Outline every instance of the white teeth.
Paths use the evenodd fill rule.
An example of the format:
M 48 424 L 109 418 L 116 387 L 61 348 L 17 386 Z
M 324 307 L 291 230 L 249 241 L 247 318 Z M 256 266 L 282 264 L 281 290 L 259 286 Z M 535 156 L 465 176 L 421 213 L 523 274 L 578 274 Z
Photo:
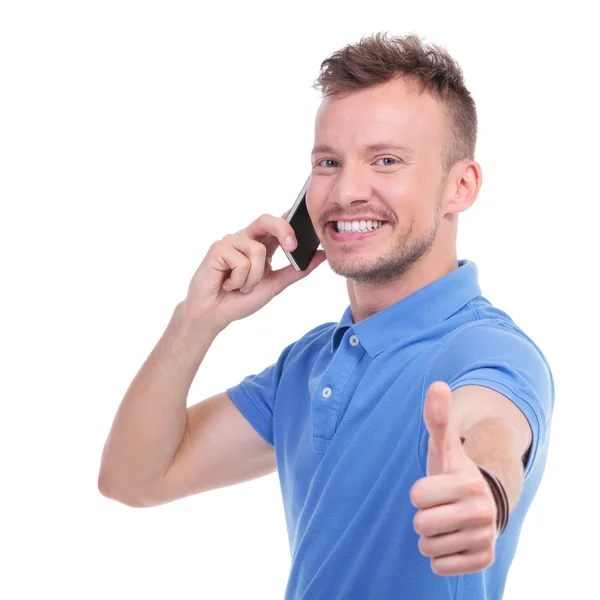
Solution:
M 348 222 L 340 221 L 337 222 L 337 232 L 363 232 L 370 231 L 379 227 L 383 225 L 383 221 L 372 220 L 363 220 L 359 221 Z

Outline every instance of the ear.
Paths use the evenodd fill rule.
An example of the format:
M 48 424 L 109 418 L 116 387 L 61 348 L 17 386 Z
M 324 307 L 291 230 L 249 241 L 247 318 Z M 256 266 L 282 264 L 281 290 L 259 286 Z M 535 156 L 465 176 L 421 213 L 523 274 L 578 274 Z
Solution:
M 466 160 L 460 160 L 453 165 L 446 178 L 444 185 L 442 205 L 443 214 L 456 214 L 467 210 L 476 200 L 482 184 L 482 173 L 481 166 L 476 161 Z

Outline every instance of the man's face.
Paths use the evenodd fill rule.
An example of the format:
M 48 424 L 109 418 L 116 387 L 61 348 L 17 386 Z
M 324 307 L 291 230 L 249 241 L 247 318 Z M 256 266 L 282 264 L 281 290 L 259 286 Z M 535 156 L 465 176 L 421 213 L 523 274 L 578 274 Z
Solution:
M 390 82 L 344 96 L 324 98 L 317 114 L 315 128 L 315 144 L 312 159 L 312 178 L 307 194 L 307 207 L 331 268 L 335 273 L 359 282 L 380 283 L 401 277 L 418 259 L 427 254 L 435 241 L 441 217 L 440 209 L 442 168 L 441 161 L 443 138 L 447 126 L 442 107 L 427 92 L 420 95 L 399 78 Z M 338 225 L 331 220 L 353 221 L 364 215 L 386 221 L 383 227 L 364 234 L 345 233 L 340 235 L 333 231 Z

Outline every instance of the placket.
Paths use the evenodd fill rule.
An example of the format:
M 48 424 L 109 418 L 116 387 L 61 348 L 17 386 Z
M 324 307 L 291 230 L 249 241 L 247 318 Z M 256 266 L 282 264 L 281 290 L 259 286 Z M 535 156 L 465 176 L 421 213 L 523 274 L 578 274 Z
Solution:
M 365 351 L 354 332 L 352 328 L 348 328 L 341 339 L 340 344 L 314 392 L 311 400 L 312 406 L 313 450 L 321 452 L 325 452 L 335 433 L 336 423 L 342 401 L 343 395 L 353 391 L 347 389 L 347 383 L 358 364 Z

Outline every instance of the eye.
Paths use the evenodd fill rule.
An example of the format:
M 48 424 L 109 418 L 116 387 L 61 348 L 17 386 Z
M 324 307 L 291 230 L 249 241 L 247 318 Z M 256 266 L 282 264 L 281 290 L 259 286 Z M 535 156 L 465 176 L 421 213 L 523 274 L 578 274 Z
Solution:
M 330 167 L 335 166 L 339 164 L 338 162 L 332 159 L 324 159 L 317 163 L 317 166 L 321 166 Z M 331 163 L 336 163 L 336 165 L 332 165 Z
M 383 157 L 385 158 L 378 159 L 377 162 L 378 163 L 381 161 L 391 161 L 393 162 L 388 162 L 380 166 L 392 166 L 398 162 L 395 158 L 387 157 Z

